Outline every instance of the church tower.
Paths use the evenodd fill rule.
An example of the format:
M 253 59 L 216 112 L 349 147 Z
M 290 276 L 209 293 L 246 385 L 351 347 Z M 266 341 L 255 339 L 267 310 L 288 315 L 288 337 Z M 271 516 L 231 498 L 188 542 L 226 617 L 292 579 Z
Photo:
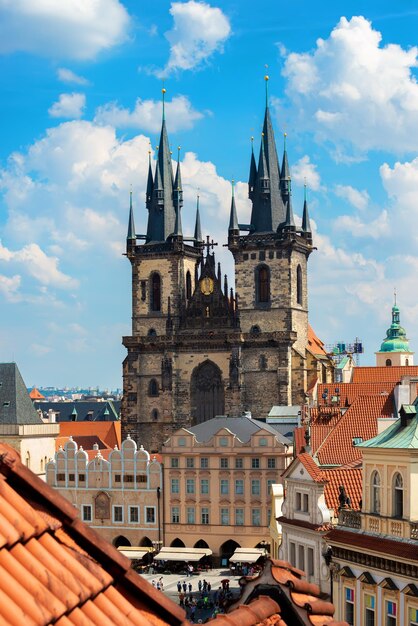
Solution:
M 273 404 L 288 405 L 304 403 L 307 383 L 306 349 L 308 341 L 308 307 L 307 262 L 312 249 L 312 237 L 305 190 L 305 198 L 301 228 L 296 227 L 293 213 L 291 181 L 286 145 L 286 136 L 281 168 L 278 160 L 274 135 L 268 104 L 268 77 L 266 76 L 266 104 L 259 156 L 257 165 L 252 150 L 248 186 L 249 197 L 252 203 L 251 223 L 247 225 L 239 224 L 235 214 L 231 219 L 228 236 L 228 248 L 234 256 L 236 295 L 239 304 L 241 328 L 243 335 L 243 377 L 244 381 L 243 402 L 256 416 L 267 415 Z
M 163 442 L 177 429 L 194 425 L 220 415 L 238 416 L 249 410 L 254 418 L 265 418 L 273 405 L 304 404 L 306 387 L 306 353 L 308 328 L 307 281 L 307 260 L 313 247 L 306 197 L 301 228 L 296 227 L 293 213 L 291 185 L 286 146 L 280 168 L 269 110 L 267 101 L 258 165 L 251 154 L 249 193 L 252 204 L 251 224 L 239 225 L 233 185 L 228 233 L 228 247 L 235 260 L 235 295 L 215 258 L 216 242 L 202 235 L 198 197 L 193 238 L 183 235 L 181 214 L 183 198 L 179 155 L 174 176 L 164 113 L 157 159 L 154 173 L 150 155 L 146 199 L 148 218 L 146 235 L 136 235 L 131 195 L 126 254 L 132 265 L 132 334 L 122 339 L 128 353 L 123 366 L 122 437 L 129 435 L 151 451 L 159 450 Z
M 413 357 L 414 353 L 410 351 L 409 342 L 406 336 L 406 331 L 400 324 L 400 310 L 396 303 L 396 293 L 395 300 L 392 310 L 392 323 L 386 333 L 386 337 L 381 344 L 380 351 L 376 352 L 376 366 L 409 366 L 413 365 Z

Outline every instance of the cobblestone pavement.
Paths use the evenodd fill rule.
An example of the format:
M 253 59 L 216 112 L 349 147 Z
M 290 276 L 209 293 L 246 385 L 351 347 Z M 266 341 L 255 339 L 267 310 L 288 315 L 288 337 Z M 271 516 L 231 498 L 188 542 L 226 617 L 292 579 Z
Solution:
M 214 569 L 187 577 L 185 575 L 173 574 L 151 573 L 145 573 L 139 574 L 152 584 L 153 579 L 156 583 L 162 576 L 163 586 L 163 592 L 175 602 L 179 605 L 179 596 L 177 586 L 178 582 L 186 582 L 187 586 L 192 583 L 192 596 L 197 602 L 200 598 L 198 587 L 199 578 L 202 582 L 204 580 L 211 585 L 211 590 L 210 595 L 213 600 L 215 592 L 222 586 L 221 581 L 227 579 L 229 580 L 229 587 L 234 597 L 238 597 L 239 593 L 239 583 L 238 585 L 239 576 L 232 575 L 228 569 L 223 568 L 221 569 Z M 197 607 L 193 622 L 197 623 L 200 618 L 203 622 L 209 617 L 213 616 L 214 608 L 206 609 Z M 186 594 L 190 597 L 188 589 Z M 190 614 L 188 616 L 190 620 Z

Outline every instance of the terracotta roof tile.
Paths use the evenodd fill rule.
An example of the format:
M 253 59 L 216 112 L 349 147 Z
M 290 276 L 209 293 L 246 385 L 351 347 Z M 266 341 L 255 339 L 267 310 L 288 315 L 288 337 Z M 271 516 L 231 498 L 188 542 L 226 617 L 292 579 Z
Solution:
M 118 421 L 110 421 L 76 422 L 60 422 L 60 438 L 64 437 L 66 441 L 69 436 L 72 436 L 77 442 L 77 436 L 95 436 L 102 440 L 108 447 L 113 449 L 116 444 L 120 450 L 121 444 L 121 423 Z M 56 444 L 56 450 L 58 450 L 60 444 Z
M 365 533 L 358 533 L 347 530 L 341 530 L 337 528 L 330 531 L 326 536 L 328 542 L 332 545 L 338 544 L 346 546 L 351 549 L 369 553 L 372 552 L 388 554 L 388 558 L 403 558 L 418 561 L 418 542 L 406 542 L 387 539 L 382 537 Z
M 294 440 L 294 454 L 296 455 L 300 453 L 304 448 L 306 444 L 305 437 L 305 427 L 301 426 L 303 427 L 298 427 L 294 429 L 294 434 L 293 432 Z
M 327 356 L 327 353 L 324 347 L 324 343 L 319 339 L 310 325 L 308 325 L 308 348 L 310 352 L 315 355 L 321 354 L 319 355 Z
M 362 470 L 359 468 L 334 468 L 330 469 L 326 469 L 322 471 L 322 477 L 326 482 L 324 492 L 326 503 L 329 508 L 337 511 L 339 504 L 339 490 L 340 484 L 344 486 L 345 490 L 351 501 L 351 507 L 356 510 L 360 509 L 360 502 L 362 499 Z
M 418 377 L 418 365 L 416 366 L 394 366 L 386 367 L 382 366 L 376 367 L 369 366 L 355 367 L 353 370 L 352 383 L 362 383 L 385 382 L 389 381 L 395 383 L 401 380 L 402 376 L 407 376 Z
M 338 397 L 339 406 L 344 407 L 351 405 L 358 396 L 371 395 L 389 395 L 393 394 L 393 390 L 397 380 L 380 380 L 372 382 L 367 380 L 362 382 L 318 384 L 318 405 L 322 406 L 326 405 L 332 408 L 332 399 Z M 328 391 L 326 400 L 323 396 L 326 390 Z M 339 392 L 337 397 L 336 389 Z

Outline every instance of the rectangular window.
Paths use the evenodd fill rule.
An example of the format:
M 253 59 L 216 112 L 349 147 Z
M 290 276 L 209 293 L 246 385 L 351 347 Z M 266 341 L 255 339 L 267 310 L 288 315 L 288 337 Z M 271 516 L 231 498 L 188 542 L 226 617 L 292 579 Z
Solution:
M 176 506 L 171 508 L 171 523 L 172 523 L 176 524 L 180 522 L 180 511 L 179 507 Z
M 179 494 L 179 479 L 177 478 L 172 478 L 171 481 L 171 493 L 174 494 Z
M 145 507 L 145 522 L 148 524 L 155 524 L 156 520 L 155 507 L 152 507 L 149 506 Z
M 115 482 L 116 483 L 120 483 L 121 481 L 121 475 L 119 474 L 115 474 L 114 478 Z
M 68 476 L 68 480 L 71 482 L 75 481 L 75 475 L 74 473 L 70 473 Z
M 251 461 L 251 465 L 252 469 L 259 469 L 260 467 L 260 459 L 258 458 L 252 458 Z
M 221 457 L 220 460 L 220 468 L 223 469 L 227 469 L 229 466 L 229 459 L 226 457 Z
M 139 507 L 137 506 L 129 506 L 129 522 L 132 523 L 138 523 L 139 521 Z
M 259 508 L 254 508 L 256 509 L 252 509 L 252 525 L 255 526 L 260 526 L 261 524 L 261 512 Z
M 229 493 L 229 480 L 227 479 L 221 479 L 220 482 L 220 494 L 223 495 L 228 495 Z
M 229 520 L 229 509 L 227 508 L 221 508 L 220 513 L 220 514 L 221 525 L 229 525 L 230 521 Z
M 190 524 L 195 524 L 195 508 L 193 507 L 188 507 L 187 510 L 187 523 Z
M 194 457 L 187 457 L 186 460 L 186 467 L 189 468 L 194 468 Z
M 125 474 L 123 477 L 123 482 L 126 483 L 133 483 L 134 481 L 134 476 L 132 475 Z
M 354 626 L 354 590 L 350 588 L 345 588 L 345 620 L 350 626 Z
M 136 478 L 137 483 L 145 483 L 147 482 L 147 478 L 146 474 L 138 474 Z
M 365 593 L 364 600 L 365 598 L 365 626 L 375 626 L 375 597 Z
M 91 522 L 92 520 L 92 506 L 90 505 L 83 505 L 82 508 L 82 521 L 87 522 Z
M 209 508 L 205 507 L 204 506 L 201 510 L 201 524 L 206 525 L 210 524 L 209 523 Z
M 118 523 L 124 522 L 123 521 L 123 507 L 118 505 L 114 505 L 113 508 L 113 522 Z
M 272 489 L 271 488 L 274 483 L 275 485 L 275 480 L 273 479 L 268 479 L 267 482 L 267 494 L 270 495 L 272 491 Z
M 207 479 L 201 479 L 200 482 L 200 492 L 202 495 L 206 495 L 209 494 L 209 480 Z
M 200 460 L 200 468 L 203 469 L 207 469 L 209 466 L 209 461 L 208 457 L 201 457 Z
M 177 457 L 172 457 L 171 460 L 171 468 L 178 468 L 179 466 L 179 458 Z
M 243 526 L 244 524 L 244 509 L 242 508 L 236 508 L 235 511 L 235 525 L 239 526 Z
M 258 479 L 252 479 L 251 482 L 251 495 L 260 495 L 260 480 Z
M 307 572 L 309 577 L 315 576 L 314 575 L 314 552 L 313 548 L 308 547 L 307 550 Z
M 65 480 L 65 473 L 58 473 L 57 476 L 57 481 L 60 482 L 64 482 Z
M 289 559 L 291 564 L 296 567 L 296 545 L 294 542 L 290 542 L 289 545 Z
M 243 495 L 244 493 L 244 480 L 240 479 L 236 479 L 238 480 L 235 480 L 235 494 L 238 495 Z
M 304 571 L 305 569 L 305 550 L 304 545 L 299 545 L 298 548 L 298 568 Z
M 224 447 L 228 446 L 228 438 L 226 437 L 220 437 L 219 440 L 219 446 Z
M 195 480 L 193 479 L 186 479 L 186 494 L 194 494 L 195 492 Z
M 409 611 L 409 626 L 418 626 L 418 609 L 414 608 L 410 608 Z
M 79 482 L 85 482 L 85 474 L 79 474 L 79 477 L 78 478 Z
M 276 458 L 268 458 L 267 461 L 267 465 L 268 469 L 275 469 L 276 467 Z
M 386 601 L 386 626 L 396 626 L 397 622 L 397 604 L 394 602 L 390 601 Z
M 243 459 L 242 457 L 239 457 L 235 458 L 235 468 L 238 469 L 242 469 L 244 466 Z
M 303 512 L 308 512 L 309 510 L 309 497 L 307 493 L 304 493 L 303 495 L 302 504 L 302 508 Z

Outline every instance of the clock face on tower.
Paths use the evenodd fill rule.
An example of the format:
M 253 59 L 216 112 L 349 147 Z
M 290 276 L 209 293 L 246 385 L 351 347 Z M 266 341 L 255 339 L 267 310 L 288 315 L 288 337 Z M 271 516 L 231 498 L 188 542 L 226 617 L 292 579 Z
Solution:
M 200 280 L 200 284 L 201 292 L 205 295 L 209 295 L 213 292 L 214 286 L 214 282 L 212 278 L 208 277 L 205 277 Z

